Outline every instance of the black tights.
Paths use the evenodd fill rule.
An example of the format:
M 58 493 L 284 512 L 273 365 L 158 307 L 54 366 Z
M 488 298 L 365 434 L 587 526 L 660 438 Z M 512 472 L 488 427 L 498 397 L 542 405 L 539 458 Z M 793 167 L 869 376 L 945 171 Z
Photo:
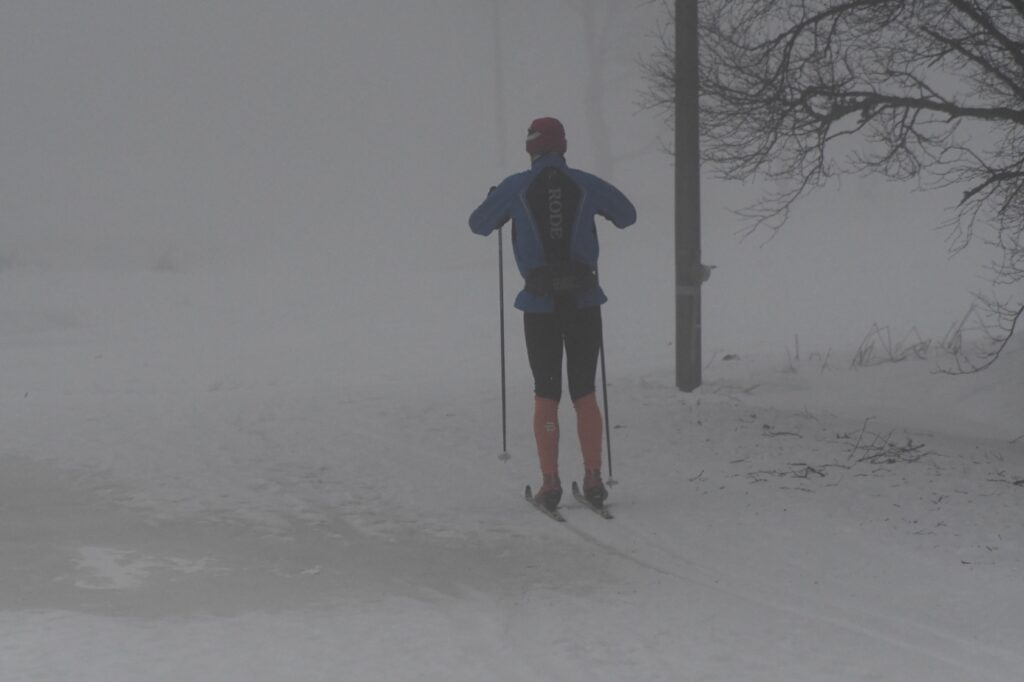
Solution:
M 535 395 L 557 401 L 561 398 L 563 346 L 566 359 L 570 398 L 573 402 L 595 391 L 595 374 L 602 341 L 602 326 L 600 306 L 552 313 L 524 313 L 524 324 L 527 352 L 535 383 Z

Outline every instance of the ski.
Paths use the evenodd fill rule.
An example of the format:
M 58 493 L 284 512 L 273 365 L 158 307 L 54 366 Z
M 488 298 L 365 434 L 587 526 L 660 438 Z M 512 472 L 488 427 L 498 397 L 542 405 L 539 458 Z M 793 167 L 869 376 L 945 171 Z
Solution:
M 578 502 L 603 518 L 608 519 L 614 519 L 613 515 L 609 512 L 607 508 L 603 506 L 597 506 L 587 499 L 582 493 L 576 481 L 572 481 L 572 492 L 573 496 Z
M 535 508 L 554 520 L 560 522 L 565 522 L 566 520 L 557 509 L 555 510 L 550 510 L 534 498 L 531 486 L 527 485 L 525 489 L 525 499 Z

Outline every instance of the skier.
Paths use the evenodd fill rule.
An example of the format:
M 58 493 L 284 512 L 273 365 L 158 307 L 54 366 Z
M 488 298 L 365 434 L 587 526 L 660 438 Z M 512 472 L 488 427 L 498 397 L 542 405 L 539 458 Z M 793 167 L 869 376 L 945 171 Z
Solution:
M 561 396 L 563 348 L 566 361 L 569 393 L 577 415 L 577 431 L 584 462 L 583 494 L 591 503 L 600 508 L 608 495 L 601 476 L 602 419 L 595 392 L 595 377 L 602 341 L 601 305 L 608 300 L 598 283 L 597 265 L 599 249 L 594 217 L 600 215 L 622 229 L 636 221 L 636 208 L 617 188 L 595 176 L 568 166 L 564 157 L 567 145 L 563 124 L 553 117 L 534 119 L 528 130 L 525 148 L 531 159 L 531 169 L 508 177 L 492 190 L 468 220 L 472 232 L 486 236 L 511 220 L 514 255 L 525 285 L 516 298 L 514 307 L 523 311 L 526 347 L 535 385 L 534 431 L 543 482 L 534 497 L 549 510 L 557 509 L 562 493 L 558 467 L 559 428 L 558 407 Z

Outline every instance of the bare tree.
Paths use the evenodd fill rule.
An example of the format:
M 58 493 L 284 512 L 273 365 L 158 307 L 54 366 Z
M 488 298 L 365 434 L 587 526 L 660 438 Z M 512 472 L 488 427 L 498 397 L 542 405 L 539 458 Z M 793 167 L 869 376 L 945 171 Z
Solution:
M 622 62 L 621 56 L 628 47 L 622 44 L 628 18 L 636 11 L 633 3 L 616 0 L 566 0 L 566 5 L 579 16 L 583 36 L 582 45 L 587 69 L 584 90 L 585 115 L 589 134 L 589 147 L 594 158 L 594 171 L 602 177 L 613 178 L 616 164 L 656 150 L 652 145 L 621 151 L 613 150 L 608 121 L 609 96 L 627 84 L 630 73 L 622 69 L 616 69 L 616 64 Z
M 718 178 L 767 181 L 768 190 L 759 201 L 741 211 L 755 228 L 779 229 L 795 201 L 841 175 L 877 175 L 898 181 L 913 181 L 923 190 L 955 190 L 946 222 L 952 252 L 957 252 L 977 238 L 996 247 L 999 256 L 992 264 L 992 284 L 1012 292 L 1008 297 L 986 297 L 989 311 L 1000 320 L 992 337 L 996 358 L 1021 317 L 1024 280 L 1024 0 L 701 0 L 701 125 L 703 162 Z M 670 111 L 674 102 L 671 33 L 665 30 L 659 52 L 644 63 L 649 85 L 645 105 Z
M 588 68 L 585 90 L 585 109 L 596 171 L 604 177 L 612 177 L 614 162 L 610 146 L 605 108 L 607 60 L 609 26 L 613 22 L 606 16 L 600 27 L 597 15 L 598 9 L 592 1 L 578 1 L 569 0 L 569 4 L 581 15 L 584 38 L 583 42 Z M 602 8 L 606 14 L 610 11 L 607 4 Z

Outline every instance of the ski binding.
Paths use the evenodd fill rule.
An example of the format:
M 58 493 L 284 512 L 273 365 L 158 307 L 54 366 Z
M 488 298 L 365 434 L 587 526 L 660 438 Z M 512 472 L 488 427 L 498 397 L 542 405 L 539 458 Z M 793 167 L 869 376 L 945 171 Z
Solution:
M 557 509 L 555 510 L 550 510 L 538 501 L 533 495 L 531 486 L 527 485 L 525 489 L 525 499 L 538 510 L 554 520 L 560 522 L 565 522 L 566 520 Z
M 578 502 L 603 518 L 608 519 L 614 519 L 613 515 L 608 510 L 605 506 L 598 506 L 594 504 L 583 495 L 576 481 L 572 481 L 572 492 L 573 496 Z

